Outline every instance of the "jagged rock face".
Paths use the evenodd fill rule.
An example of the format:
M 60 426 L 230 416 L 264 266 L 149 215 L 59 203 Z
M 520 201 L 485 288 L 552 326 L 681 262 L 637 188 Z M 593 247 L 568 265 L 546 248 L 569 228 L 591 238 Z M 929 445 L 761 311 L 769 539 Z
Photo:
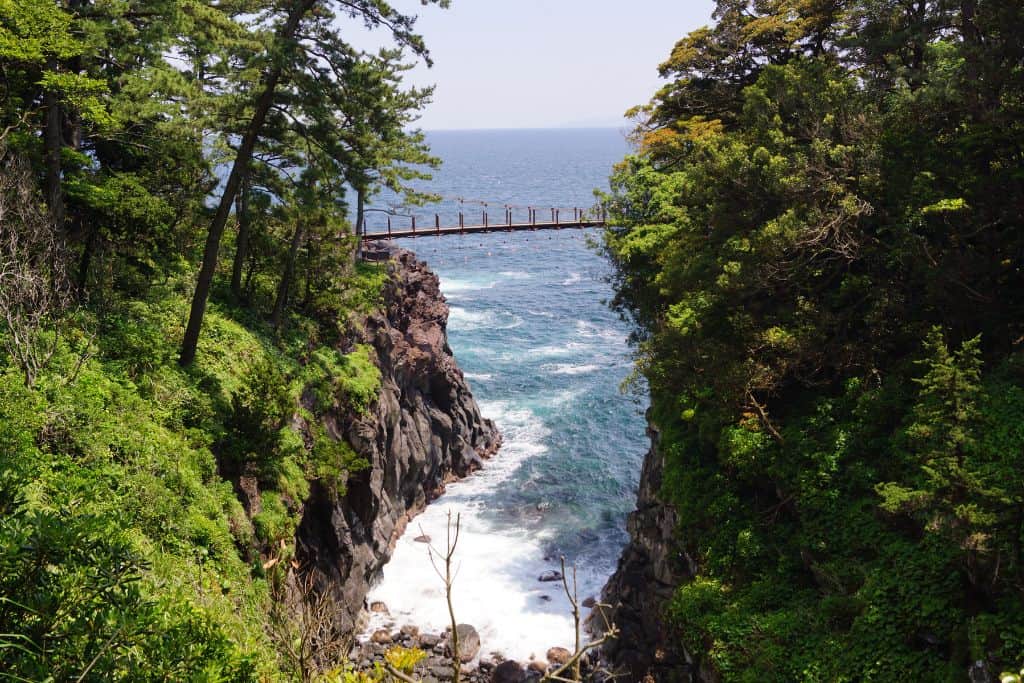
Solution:
M 359 341 L 374 346 L 383 381 L 379 398 L 368 414 L 339 416 L 328 425 L 329 432 L 346 439 L 371 466 L 350 478 L 345 496 L 339 497 L 314 483 L 296 536 L 298 565 L 319 590 L 329 591 L 338 607 L 336 626 L 347 631 L 353 629 L 373 578 L 390 557 L 393 547 L 409 520 L 442 492 L 446 483 L 470 473 L 499 448 L 500 437 L 492 421 L 483 418 L 448 345 L 446 330 L 448 308 L 439 289 L 438 277 L 408 251 L 392 250 L 388 266 L 391 277 L 384 291 L 384 312 L 364 320 Z
M 671 599 L 676 587 L 693 573 L 693 569 L 674 541 L 677 518 L 675 511 L 659 497 L 664 471 L 664 456 L 659 452 L 657 431 L 652 425 L 649 429 L 652 446 L 645 458 L 638 493 L 637 508 L 629 517 L 627 525 L 631 540 L 623 552 L 616 571 L 609 580 L 602 593 L 602 601 L 613 606 L 610 619 L 620 630 L 619 637 L 605 646 L 603 656 L 610 668 L 625 674 L 627 680 L 688 681 L 699 677 L 692 674 L 687 656 L 669 636 L 664 619 L 664 609 Z

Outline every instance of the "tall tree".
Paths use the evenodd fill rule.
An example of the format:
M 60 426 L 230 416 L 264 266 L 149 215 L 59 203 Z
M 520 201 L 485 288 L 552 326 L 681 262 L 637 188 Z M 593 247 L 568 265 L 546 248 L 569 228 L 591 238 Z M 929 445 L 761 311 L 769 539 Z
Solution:
M 266 118 L 275 103 L 279 83 L 294 60 L 316 61 L 315 32 L 309 37 L 303 35 L 304 22 L 316 24 L 331 16 L 331 3 L 326 0 L 295 0 L 288 5 L 271 41 L 266 68 L 250 119 L 243 135 L 208 232 L 200 270 L 181 349 L 180 362 L 187 365 L 194 359 L 210 289 L 215 271 L 221 238 L 239 187 L 247 171 Z M 369 28 L 386 26 L 399 44 L 411 48 L 416 54 L 429 60 L 422 39 L 413 32 L 415 17 L 404 15 L 380 0 L 357 0 L 339 5 L 340 14 L 359 19 Z M 446 0 L 428 0 L 428 4 L 448 5 Z

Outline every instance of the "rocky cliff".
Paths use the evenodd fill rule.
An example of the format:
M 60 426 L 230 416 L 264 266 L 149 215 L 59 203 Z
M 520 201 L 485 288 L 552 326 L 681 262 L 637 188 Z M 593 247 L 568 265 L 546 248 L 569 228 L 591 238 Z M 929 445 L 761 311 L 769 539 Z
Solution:
M 483 418 L 448 345 L 446 329 L 448 308 L 440 292 L 438 277 L 408 251 L 387 248 L 376 255 L 387 260 L 390 278 L 385 287 L 383 311 L 358 322 L 355 342 L 373 346 L 383 379 L 379 398 L 367 415 L 335 415 L 326 426 L 335 438 L 346 439 L 371 466 L 350 478 L 343 497 L 314 483 L 296 535 L 296 563 L 313 578 L 319 589 L 328 591 L 340 608 L 335 625 L 346 630 L 353 628 L 372 580 L 389 558 L 394 544 L 409 520 L 443 491 L 446 483 L 470 473 L 497 450 L 501 439 L 492 421 Z
M 653 424 L 648 428 L 652 446 L 645 458 L 638 493 L 637 508 L 629 517 L 627 525 L 631 540 L 623 552 L 616 571 L 609 580 L 602 593 L 602 602 L 614 606 L 610 616 L 620 630 L 619 637 L 606 646 L 603 655 L 609 668 L 625 675 L 625 680 L 669 682 L 694 680 L 687 657 L 669 637 L 664 618 L 664 609 L 671 599 L 675 588 L 693 572 L 692 564 L 674 541 L 677 520 L 674 510 L 659 497 L 664 471 L 664 458 L 659 449 L 658 433 Z

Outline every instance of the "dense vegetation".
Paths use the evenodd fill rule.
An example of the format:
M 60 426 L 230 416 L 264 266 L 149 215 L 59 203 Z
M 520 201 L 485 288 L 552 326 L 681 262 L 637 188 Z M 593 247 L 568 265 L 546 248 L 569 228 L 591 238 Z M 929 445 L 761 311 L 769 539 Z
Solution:
M 1024 5 L 1013 0 L 752 0 L 718 0 L 714 25 L 681 39 L 660 71 L 670 80 L 638 114 L 637 150 L 617 168 L 607 202 L 622 228 L 608 233 L 607 248 L 618 268 L 619 305 L 637 317 L 639 368 L 649 382 L 668 472 L 662 493 L 679 511 L 678 542 L 696 574 L 679 587 L 667 613 L 680 645 L 725 680 L 966 680 L 970 667 L 1016 671 L 1024 661 L 1024 156 Z
M 321 417 L 365 412 L 378 394 L 380 378 L 368 348 L 351 342 L 353 324 L 379 304 L 385 272 L 356 260 L 348 208 L 362 205 L 383 186 L 399 191 L 435 162 L 411 124 L 431 91 L 403 88 L 404 55 L 428 57 L 411 18 L 379 0 L 228 0 L 0 0 L 0 676 L 20 680 L 249 680 L 308 675 L 311 662 L 293 657 L 300 634 L 289 610 L 276 609 L 293 549 L 299 507 L 314 479 L 341 493 L 349 473 L 365 465 L 346 443 L 329 438 Z M 389 48 L 369 54 L 351 47 L 346 35 L 378 27 Z M 244 510 L 237 487 L 242 476 L 259 483 L 261 509 Z

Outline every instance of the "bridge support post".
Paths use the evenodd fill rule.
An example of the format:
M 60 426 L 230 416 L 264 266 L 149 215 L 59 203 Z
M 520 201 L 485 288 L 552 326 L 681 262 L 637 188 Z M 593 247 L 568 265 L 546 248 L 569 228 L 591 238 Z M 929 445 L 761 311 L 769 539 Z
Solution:
M 391 218 L 392 217 L 388 216 L 387 221 L 387 230 L 388 238 L 390 241 L 392 232 L 391 223 Z
M 412 232 L 415 233 L 416 231 L 416 217 L 412 215 L 411 219 L 412 223 Z

